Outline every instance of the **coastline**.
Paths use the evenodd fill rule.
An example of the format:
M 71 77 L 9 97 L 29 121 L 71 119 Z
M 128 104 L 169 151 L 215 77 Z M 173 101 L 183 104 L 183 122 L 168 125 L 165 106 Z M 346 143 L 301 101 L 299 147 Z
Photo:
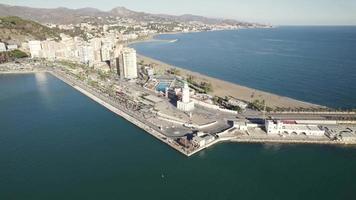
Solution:
M 178 69 L 183 77 L 186 77 L 190 75 L 194 77 L 196 82 L 201 82 L 203 81 L 211 83 L 213 87 L 213 91 L 209 94 L 222 97 L 231 96 L 238 99 L 248 102 L 252 102 L 255 100 L 265 100 L 267 106 L 273 108 L 307 108 L 328 108 L 325 106 L 316 104 L 272 93 L 252 88 L 234 83 L 216 78 L 203 74 L 199 72 L 189 70 L 179 66 L 172 65 L 163 61 L 137 53 L 138 62 L 142 61 L 146 64 L 153 64 L 155 71 L 159 71 L 162 72 L 168 69 Z M 127 47 L 133 44 L 141 43 L 159 41 L 166 41 L 157 39 L 154 38 L 161 35 L 172 35 L 179 34 L 196 33 L 200 32 L 173 32 L 171 33 L 153 34 L 148 37 L 141 40 L 127 43 Z M 212 30 L 215 31 L 227 31 L 225 30 Z
M 198 72 L 191 71 L 177 66 L 171 65 L 162 61 L 149 57 L 137 53 L 138 61 L 142 61 L 146 64 L 153 64 L 155 71 L 165 71 L 168 69 L 179 69 L 183 77 L 194 76 L 195 81 L 199 82 L 203 81 L 212 83 L 213 88 L 213 92 L 210 94 L 222 97 L 229 96 L 245 101 L 250 102 L 263 99 L 266 101 L 266 105 L 273 108 L 279 107 L 288 108 L 325 108 L 325 106 L 315 104 L 275 94 L 251 88 L 233 83 L 205 75 Z
M 270 138 L 265 137 L 267 136 L 260 137 L 236 136 L 232 137 L 228 136 L 219 138 L 212 142 L 198 148 L 192 151 L 187 151 L 183 148 L 174 142 L 167 138 L 167 136 L 151 124 L 148 124 L 131 114 L 127 111 L 121 109 L 110 101 L 110 99 L 102 95 L 91 89 L 83 83 L 70 77 L 62 72 L 57 71 L 53 70 L 34 70 L 30 71 L 22 71 L 0 72 L 0 74 L 19 74 L 42 73 L 48 73 L 60 80 L 71 87 L 117 115 L 123 118 L 167 145 L 186 156 L 189 157 L 203 150 L 211 147 L 216 144 L 228 142 L 235 143 L 248 143 L 271 144 L 308 144 L 331 145 L 343 145 L 347 147 L 354 147 L 356 144 L 356 142 L 333 141 L 324 139 L 314 139 L 310 140 L 300 139 L 292 139 Z

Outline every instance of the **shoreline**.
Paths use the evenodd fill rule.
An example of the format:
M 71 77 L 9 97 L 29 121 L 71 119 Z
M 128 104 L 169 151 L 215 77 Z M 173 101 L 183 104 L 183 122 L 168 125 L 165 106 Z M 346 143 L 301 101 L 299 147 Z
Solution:
M 203 81 L 212 83 L 213 90 L 210 94 L 222 97 L 229 96 L 248 102 L 252 102 L 255 100 L 259 100 L 264 99 L 267 106 L 274 108 L 280 107 L 281 108 L 327 108 L 327 106 L 320 105 L 276 94 L 252 88 L 235 83 L 227 81 L 207 75 L 203 74 L 199 72 L 189 70 L 179 66 L 172 65 L 163 61 L 147 56 L 137 53 L 138 62 L 142 61 L 146 64 L 153 64 L 155 71 L 161 71 L 169 69 L 178 69 L 181 73 L 184 78 L 190 75 L 194 77 L 197 82 L 201 82 Z M 128 43 L 127 46 L 134 44 L 149 42 L 162 41 L 155 39 L 156 36 L 170 34 L 172 35 L 177 34 L 185 34 L 187 33 L 182 33 L 173 33 L 155 34 L 143 40 L 137 41 L 133 43 Z M 222 30 L 215 30 L 218 31 L 224 31 Z
M 7 72 L 0 72 L 0 74 L 17 74 L 44 73 L 48 73 L 53 76 L 60 80 L 64 83 L 76 90 L 110 111 L 121 117 L 128 122 L 133 124 L 162 142 L 171 147 L 178 152 L 179 152 L 188 157 L 189 157 L 203 150 L 211 147 L 217 144 L 229 142 L 232 143 L 248 143 L 271 144 L 308 144 L 315 145 L 313 144 L 326 145 L 333 145 L 350 147 L 354 147 L 356 144 L 356 142 L 352 142 L 336 141 L 316 139 L 313 140 L 297 139 L 265 138 L 263 137 L 249 138 L 245 136 L 224 137 L 216 139 L 214 141 L 196 149 L 194 151 L 188 152 L 183 148 L 172 141 L 165 135 L 155 128 L 144 122 L 139 119 L 128 112 L 121 109 L 117 106 L 113 105 L 110 100 L 105 97 L 94 91 L 90 91 L 90 88 L 86 89 L 84 84 L 77 80 L 72 80 L 72 77 L 66 77 L 69 75 L 63 74 L 63 72 L 48 70 L 34 70 L 32 71 L 24 71 L 20 73 L 15 71 L 6 73 Z
M 234 83 L 216 78 L 203 74 L 185 69 L 181 67 L 175 66 L 153 58 L 145 56 L 137 53 L 138 61 L 142 61 L 146 64 L 153 64 L 155 70 L 160 71 L 176 68 L 181 72 L 182 76 L 186 77 L 190 75 L 194 77 L 197 82 L 205 81 L 211 83 L 213 87 L 213 91 L 210 94 L 222 97 L 229 96 L 245 101 L 250 102 L 263 99 L 266 101 L 266 105 L 274 108 L 278 107 L 287 108 L 326 108 L 326 106 L 319 105 L 279 95 L 244 86 Z

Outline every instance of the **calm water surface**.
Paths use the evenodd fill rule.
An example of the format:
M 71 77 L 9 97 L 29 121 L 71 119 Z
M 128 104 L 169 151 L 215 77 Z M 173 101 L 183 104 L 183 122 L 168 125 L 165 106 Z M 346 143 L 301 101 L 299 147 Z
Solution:
M 102 199 L 213 199 L 348 199 L 354 199 L 356 195 L 356 148 L 347 148 L 327 146 L 287 145 L 221 144 L 190 158 L 186 158 L 133 125 L 110 112 L 49 74 L 40 73 L 23 75 L 0 75 L 0 199 L 21 200 L 54 200 L 71 199 L 75 200 Z
M 178 66 L 224 80 L 250 87 L 305 101 L 337 108 L 356 108 L 356 27 L 280 27 L 273 29 L 253 29 L 234 31 L 225 31 L 167 35 L 162 35 L 157 38 L 167 41 L 159 41 L 139 43 L 131 45 L 141 54 Z M 178 42 L 166 42 L 173 39 L 178 39 Z

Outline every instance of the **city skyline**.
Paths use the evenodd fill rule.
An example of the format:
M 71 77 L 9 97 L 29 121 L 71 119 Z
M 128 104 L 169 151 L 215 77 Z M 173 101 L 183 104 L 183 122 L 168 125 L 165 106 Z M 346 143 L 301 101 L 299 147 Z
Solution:
M 65 7 L 74 9 L 88 7 L 95 8 L 106 11 L 118 6 L 123 6 L 132 10 L 158 14 L 171 14 L 176 15 L 189 14 L 200 15 L 209 17 L 224 18 L 229 18 L 244 21 L 263 23 L 277 25 L 356 25 L 356 2 L 351 0 L 334 1 L 330 0 L 322 0 L 308 1 L 304 0 L 296 2 L 289 0 L 279 0 L 275 1 L 265 0 L 256 0 L 248 1 L 244 0 L 234 1 L 230 0 L 214 1 L 210 0 L 206 1 L 199 0 L 193 2 L 185 0 L 168 2 L 161 0 L 154 0 L 148 3 L 141 0 L 133 1 L 121 0 L 117 1 L 109 0 L 103 0 L 99 2 L 95 0 L 80 1 L 62 1 L 56 0 L 52 1 L 32 0 L 2 0 L 2 3 L 12 5 L 45 8 Z

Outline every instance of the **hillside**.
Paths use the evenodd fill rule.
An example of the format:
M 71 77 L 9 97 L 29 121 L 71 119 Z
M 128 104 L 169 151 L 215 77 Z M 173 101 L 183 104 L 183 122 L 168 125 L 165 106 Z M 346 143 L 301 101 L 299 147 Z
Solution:
M 47 38 L 52 38 L 59 39 L 59 33 L 53 29 L 49 28 L 38 23 L 33 21 L 21 19 L 21 18 L 13 16 L 8 17 L 0 17 L 0 39 L 5 42 L 12 44 L 19 44 L 20 41 L 35 40 L 44 40 Z
M 0 4 L 0 16 L 18 16 L 22 18 L 36 21 L 42 23 L 70 24 L 74 24 L 82 22 L 85 19 L 89 17 L 121 17 L 134 19 L 140 21 L 164 21 L 187 22 L 199 22 L 209 24 L 218 24 L 223 23 L 235 25 L 248 25 L 252 23 L 245 23 L 230 19 L 224 19 L 210 18 L 199 16 L 187 14 L 178 16 L 165 14 L 153 14 L 142 12 L 138 12 L 130 10 L 124 7 L 116 7 L 109 11 L 103 11 L 93 8 L 70 9 L 61 7 L 52 9 L 48 8 L 34 8 L 22 6 L 15 6 Z

